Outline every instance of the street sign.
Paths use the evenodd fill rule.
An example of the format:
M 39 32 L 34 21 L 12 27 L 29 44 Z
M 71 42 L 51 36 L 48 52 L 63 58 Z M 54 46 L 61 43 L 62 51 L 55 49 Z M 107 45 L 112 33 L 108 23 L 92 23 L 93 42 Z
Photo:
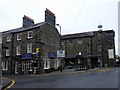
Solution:
M 23 54 L 25 55 L 21 55 L 21 59 L 32 59 L 32 54 Z
M 65 57 L 65 50 L 60 50 L 58 51 L 57 52 L 57 57 Z
M 39 52 L 39 48 L 36 48 L 36 52 Z

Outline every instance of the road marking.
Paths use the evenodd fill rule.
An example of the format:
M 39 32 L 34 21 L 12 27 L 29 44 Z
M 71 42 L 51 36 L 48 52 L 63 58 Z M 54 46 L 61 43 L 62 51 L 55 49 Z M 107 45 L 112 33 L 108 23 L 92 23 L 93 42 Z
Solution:
M 10 80 L 12 82 L 11 85 L 10 85 L 3 90 L 5 90 L 12 87 L 15 83 L 15 81 L 11 79 L 7 78 L 2 78 L 5 79 Z
M 102 72 L 113 70 L 110 68 L 106 69 L 96 70 L 98 71 L 104 71 Z

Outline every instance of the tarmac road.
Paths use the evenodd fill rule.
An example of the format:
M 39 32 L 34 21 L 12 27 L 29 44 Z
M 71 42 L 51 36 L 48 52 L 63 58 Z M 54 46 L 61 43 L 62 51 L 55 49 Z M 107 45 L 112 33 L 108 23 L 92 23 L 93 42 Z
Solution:
M 120 78 L 118 78 L 120 70 L 120 68 L 115 68 L 111 70 L 101 70 L 93 72 L 84 73 L 80 74 L 82 73 L 70 74 L 64 74 L 48 75 L 43 76 L 45 75 L 40 76 L 42 75 L 14 75 L 6 76 L 9 78 L 14 79 L 16 83 L 10 88 L 118 88 L 119 85 L 120 87 L 120 83 L 119 84 L 118 80 L 120 81 Z

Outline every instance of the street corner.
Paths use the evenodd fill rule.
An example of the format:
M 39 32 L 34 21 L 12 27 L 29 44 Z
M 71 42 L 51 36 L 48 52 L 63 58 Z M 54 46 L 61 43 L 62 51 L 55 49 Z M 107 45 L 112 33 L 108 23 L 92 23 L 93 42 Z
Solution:
M 10 88 L 15 84 L 15 80 L 8 78 L 6 78 L 2 77 L 2 90 L 5 90 Z

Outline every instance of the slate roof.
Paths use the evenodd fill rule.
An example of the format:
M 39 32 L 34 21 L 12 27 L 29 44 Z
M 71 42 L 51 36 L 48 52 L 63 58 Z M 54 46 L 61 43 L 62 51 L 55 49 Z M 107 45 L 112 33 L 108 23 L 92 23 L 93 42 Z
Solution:
M 31 29 L 32 29 L 42 26 L 46 24 L 46 22 L 40 22 L 42 23 L 38 23 L 28 27 L 22 27 L 10 30 L 2 32 L 5 34 L 14 33 L 24 31 Z
M 70 38 L 74 39 L 73 38 L 85 37 L 89 37 L 94 36 L 94 32 L 83 32 L 85 33 L 80 33 L 72 34 L 62 35 L 62 37 L 60 38 L 65 39 L 72 39 Z

